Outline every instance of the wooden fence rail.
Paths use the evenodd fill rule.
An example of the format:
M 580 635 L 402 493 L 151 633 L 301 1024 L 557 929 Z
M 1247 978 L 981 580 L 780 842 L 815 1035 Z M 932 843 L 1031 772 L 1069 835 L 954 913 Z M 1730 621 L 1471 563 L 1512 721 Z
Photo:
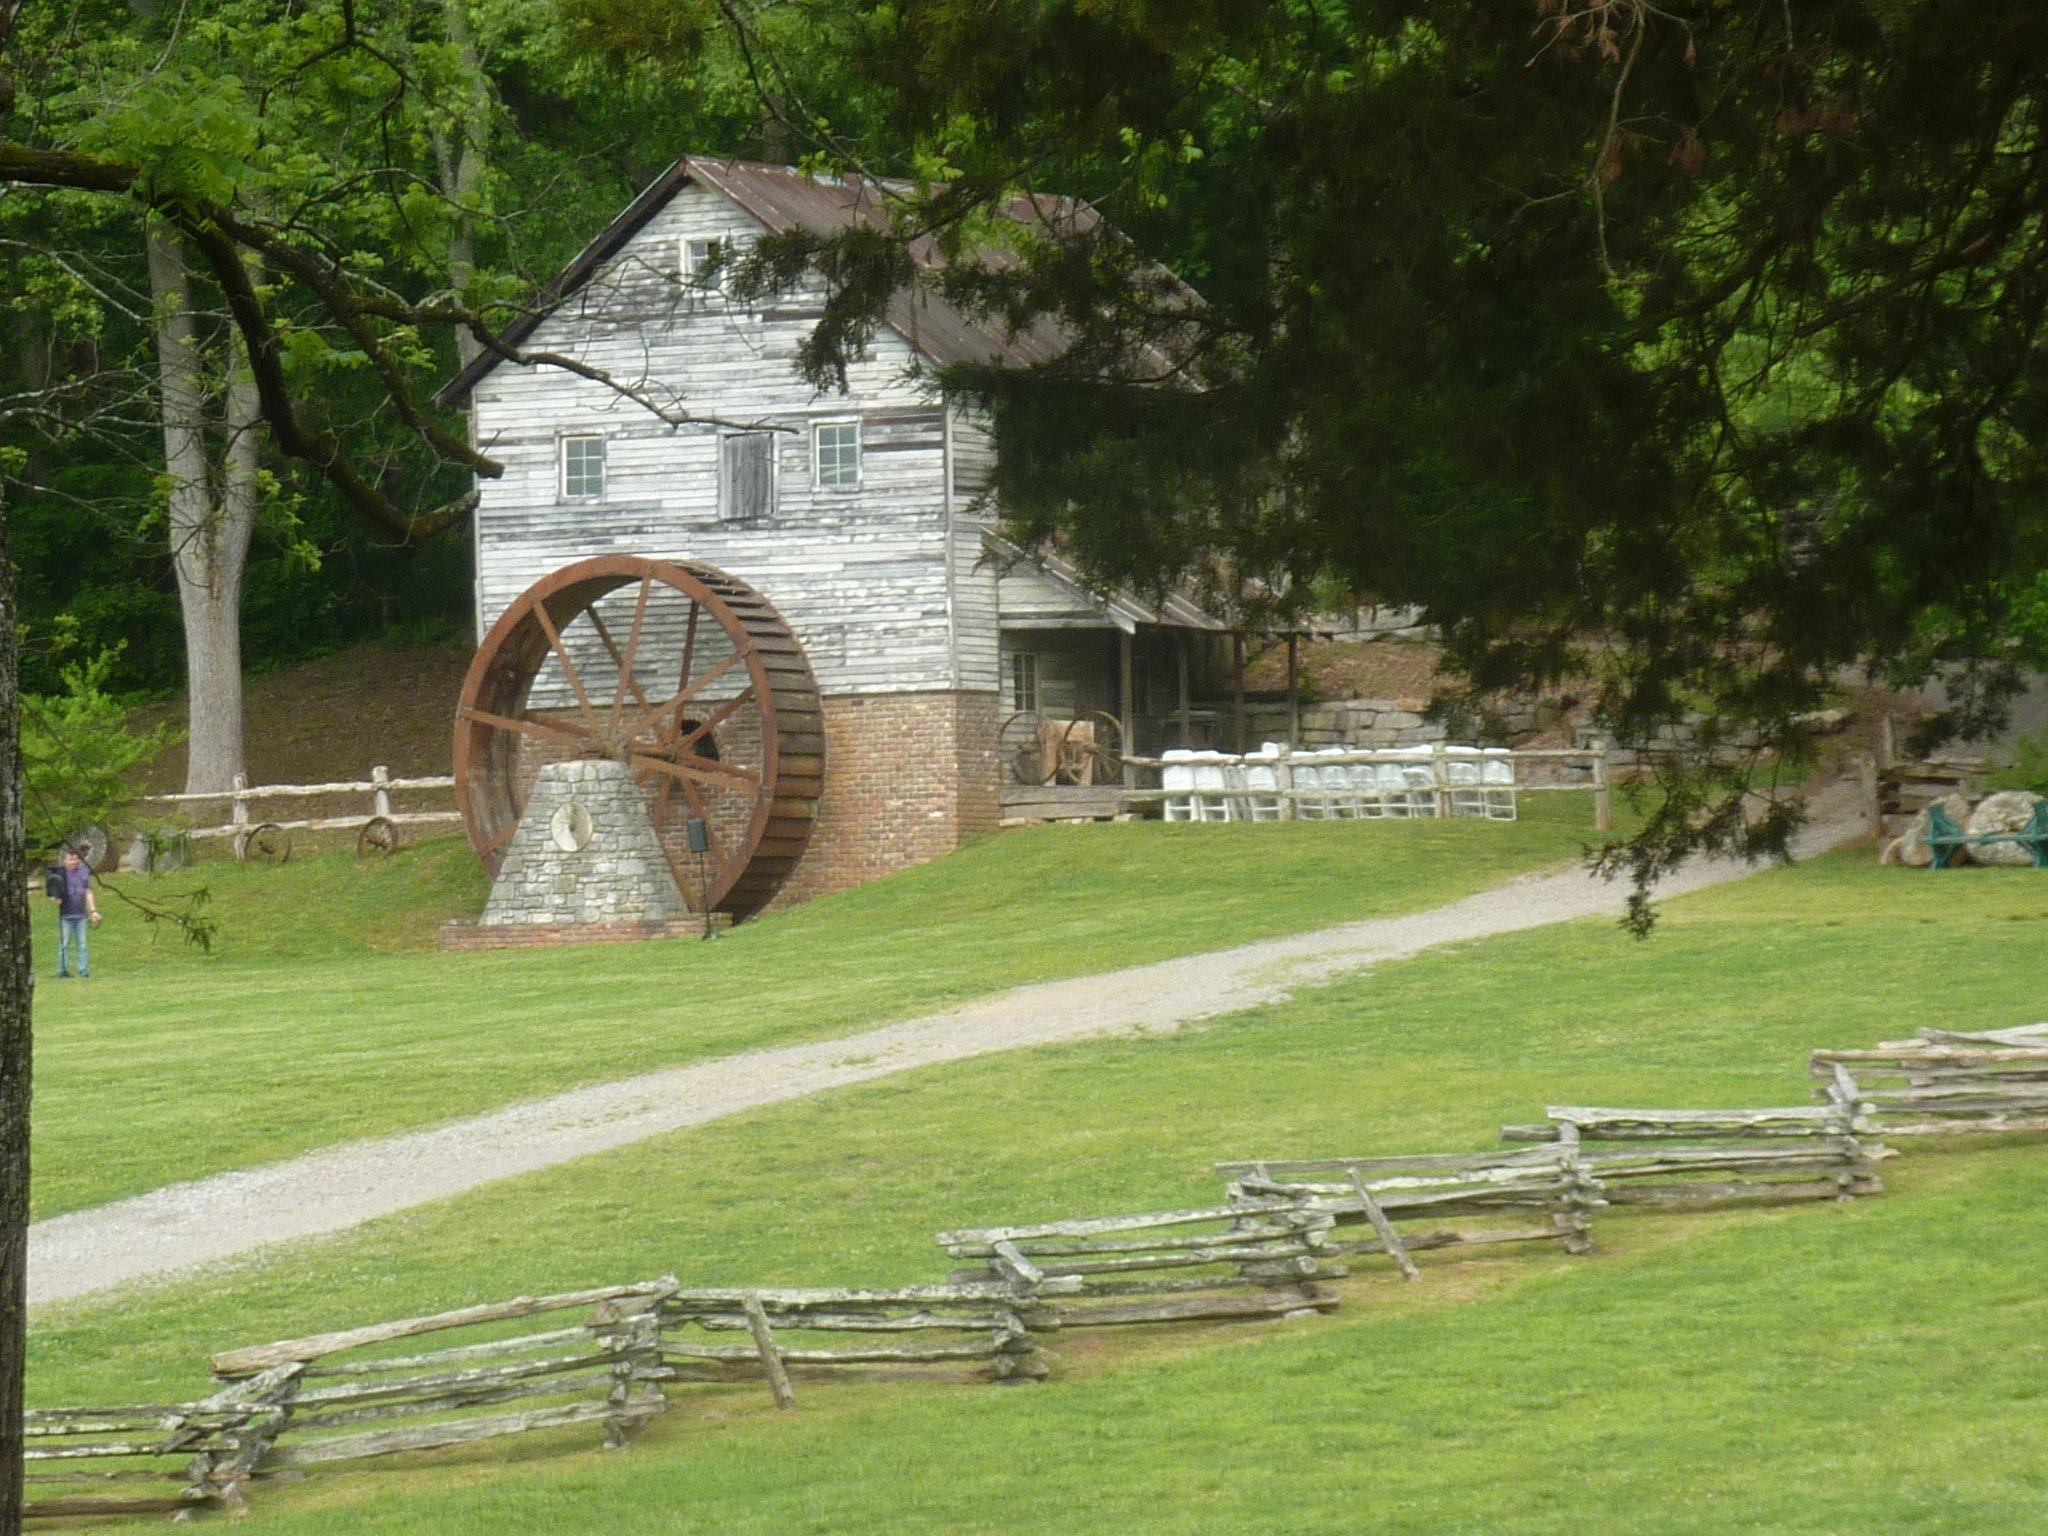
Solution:
M 2021 1029 L 1970 1034 L 1930 1031 L 1917 1040 L 1886 1043 L 1870 1050 L 1814 1051 L 1810 1065 L 1818 1093 L 1852 1094 L 1887 1136 L 1908 1137 L 2048 1131 L 2048 1026 L 2029 1026 Z
M 1320 1283 L 1349 1273 L 1328 1243 L 1334 1219 L 1311 1201 L 1289 1198 L 1240 1202 L 1231 1205 L 941 1233 L 936 1241 L 955 1259 L 980 1260 L 981 1268 L 957 1273 L 959 1281 L 984 1276 L 1016 1288 L 1028 1328 L 1092 1327 L 1279 1316 L 1334 1307 L 1338 1298 Z
M 265 825 L 283 832 L 360 829 L 376 820 L 394 827 L 459 824 L 459 811 L 394 811 L 391 796 L 396 793 L 452 790 L 456 781 L 449 775 L 392 778 L 384 765 L 376 765 L 367 780 L 317 784 L 248 785 L 245 775 L 236 775 L 231 790 L 141 796 L 136 803 L 170 808 L 227 803 L 230 817 L 224 823 L 189 828 L 183 835 L 192 839 L 234 838 L 236 857 L 246 857 L 250 835 Z M 256 816 L 251 808 L 268 801 L 347 796 L 368 794 L 371 803 L 362 813 L 274 820 Z
M 1341 1226 L 1369 1226 L 1371 1234 L 1331 1245 L 1346 1254 L 1386 1253 L 1409 1280 L 1420 1277 L 1410 1253 L 1453 1246 L 1555 1240 L 1569 1253 L 1588 1252 L 1590 1215 L 1605 1203 L 1599 1182 L 1588 1175 L 1571 1147 L 1549 1147 L 1515 1152 L 1218 1163 L 1234 1204 L 1274 1198 L 1304 1199 L 1329 1214 Z M 1403 1230 L 1409 1223 L 1430 1223 L 1427 1231 Z

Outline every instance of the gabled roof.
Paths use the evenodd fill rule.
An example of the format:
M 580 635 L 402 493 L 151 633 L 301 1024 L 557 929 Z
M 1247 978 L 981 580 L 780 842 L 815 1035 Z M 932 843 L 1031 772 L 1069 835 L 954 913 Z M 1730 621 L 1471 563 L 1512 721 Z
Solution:
M 1100 606 L 1117 628 L 1133 632 L 1140 624 L 1224 632 L 1233 627 L 1182 591 L 1169 591 L 1158 603 L 1149 603 L 1125 588 L 1105 593 L 1090 586 L 1077 566 L 1052 550 L 1028 551 L 989 527 L 982 530 L 985 555 L 996 563 L 999 571 L 1020 565 L 1030 566 L 1093 606 Z
M 910 183 L 814 177 L 786 166 L 684 156 L 655 180 L 541 292 L 531 310 L 503 330 L 504 341 L 519 347 L 552 312 L 587 283 L 613 257 L 685 186 L 696 183 L 721 193 L 773 232 L 802 229 L 828 237 L 860 225 L 887 228 L 886 197 L 913 193 Z M 1057 327 L 1045 319 L 1014 333 L 990 318 L 978 318 L 926 292 L 903 290 L 890 300 L 885 318 L 933 365 L 984 364 L 1026 367 L 1055 361 L 1065 346 Z M 1099 214 L 1077 199 L 1025 195 L 1012 200 L 1005 211 L 1019 223 L 1055 234 L 1089 230 L 1099 224 Z M 434 396 L 438 405 L 457 406 L 503 358 L 487 352 L 477 357 Z M 932 239 L 913 241 L 909 255 L 928 271 L 943 267 L 945 259 Z M 990 248 L 978 258 L 991 266 L 1009 266 L 1017 260 L 1013 252 Z

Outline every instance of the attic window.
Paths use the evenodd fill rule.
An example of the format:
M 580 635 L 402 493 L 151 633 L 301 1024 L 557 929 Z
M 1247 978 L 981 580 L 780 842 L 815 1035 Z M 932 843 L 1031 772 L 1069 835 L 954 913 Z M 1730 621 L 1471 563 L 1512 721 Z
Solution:
M 689 286 L 713 292 L 722 292 L 731 274 L 732 264 L 744 254 L 744 243 L 735 237 L 711 237 L 707 238 L 687 238 L 682 241 L 682 276 Z
M 719 519 L 724 522 L 743 523 L 765 520 L 773 514 L 776 505 L 777 475 L 776 433 L 770 432 L 744 432 L 725 435 L 720 442 Z
M 605 439 L 599 435 L 575 435 L 560 439 L 560 473 L 561 493 L 565 499 L 595 500 L 603 496 L 605 485 Z

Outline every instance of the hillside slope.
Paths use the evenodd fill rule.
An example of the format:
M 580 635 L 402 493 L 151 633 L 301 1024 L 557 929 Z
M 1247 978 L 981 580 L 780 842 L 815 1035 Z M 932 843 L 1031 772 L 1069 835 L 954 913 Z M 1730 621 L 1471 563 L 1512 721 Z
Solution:
M 245 689 L 245 745 L 251 783 L 312 783 L 361 780 L 380 762 L 396 776 L 442 775 L 450 771 L 455 702 L 471 653 L 463 648 L 397 648 L 373 643 L 311 662 L 262 673 L 250 679 Z M 138 775 L 136 787 L 143 792 L 174 792 L 184 786 L 185 748 L 180 742 Z M 183 699 L 148 705 L 138 712 L 139 723 L 185 725 Z

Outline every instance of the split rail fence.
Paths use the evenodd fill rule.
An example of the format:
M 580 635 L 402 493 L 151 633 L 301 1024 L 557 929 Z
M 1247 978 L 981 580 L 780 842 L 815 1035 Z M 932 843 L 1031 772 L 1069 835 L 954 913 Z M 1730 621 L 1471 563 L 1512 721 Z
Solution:
M 237 858 L 249 857 L 251 839 L 267 828 L 282 833 L 359 830 L 377 821 L 393 827 L 454 825 L 462 820 L 459 811 L 396 811 L 392 801 L 393 794 L 453 790 L 456 780 L 448 775 L 393 778 L 384 764 L 373 767 L 368 780 L 318 784 L 248 785 L 245 775 L 236 775 L 231 790 L 142 796 L 137 803 L 174 808 L 226 803 L 229 817 L 225 822 L 188 828 L 181 835 L 194 840 L 232 838 Z M 255 814 L 255 808 L 271 801 L 286 801 L 368 795 L 369 806 L 359 813 L 289 819 L 281 812 L 278 819 Z
M 935 1241 L 961 1268 L 946 1283 L 885 1288 L 684 1287 L 673 1277 L 506 1301 L 223 1352 L 212 1359 L 215 1395 L 183 1404 L 41 1409 L 27 1415 L 25 1457 L 33 1520 L 239 1508 L 249 1482 L 333 1463 L 427 1451 L 527 1433 L 601 1426 L 606 1446 L 621 1447 L 680 1390 L 757 1383 L 788 1409 L 801 1386 L 854 1379 L 1031 1382 L 1049 1375 L 1046 1336 L 1124 1326 L 1235 1322 L 1311 1315 L 1335 1308 L 1354 1260 L 1385 1259 L 1409 1281 L 1425 1274 L 1416 1257 L 1437 1250 L 1554 1242 L 1571 1255 L 1589 1252 L 1595 1213 L 1624 1206 L 1686 1211 L 1814 1199 L 1846 1202 L 1882 1191 L 1876 1169 L 1895 1153 L 1880 1139 L 2048 1130 L 2048 1025 L 1970 1033 L 1934 1031 L 1867 1050 L 1812 1053 L 1818 1104 L 1747 1109 L 1550 1108 L 1542 1124 L 1504 1127 L 1495 1151 L 1255 1160 L 1216 1165 L 1225 1189 L 1218 1205 L 941 1232 Z

